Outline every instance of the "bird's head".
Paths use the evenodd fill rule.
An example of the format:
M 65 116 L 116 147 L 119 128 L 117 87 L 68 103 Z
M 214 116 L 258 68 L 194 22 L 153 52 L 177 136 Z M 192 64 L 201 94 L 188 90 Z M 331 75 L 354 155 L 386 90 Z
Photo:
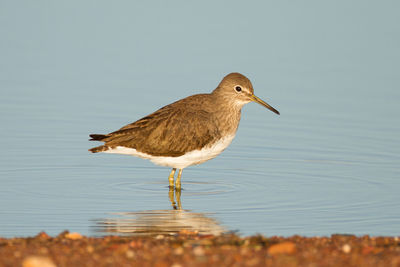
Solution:
M 239 73 L 231 73 L 225 76 L 218 86 L 212 93 L 220 96 L 218 97 L 222 97 L 230 102 L 234 105 L 240 108 L 244 105 L 250 102 L 256 102 L 260 104 L 269 109 L 275 113 L 279 115 L 280 113 L 275 109 L 271 106 L 256 96 L 254 94 L 254 90 L 252 84 L 248 78 L 243 75 Z

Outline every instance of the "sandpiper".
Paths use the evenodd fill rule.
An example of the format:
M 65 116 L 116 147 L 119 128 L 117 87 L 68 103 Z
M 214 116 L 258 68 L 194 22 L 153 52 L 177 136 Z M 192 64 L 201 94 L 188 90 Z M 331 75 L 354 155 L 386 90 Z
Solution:
M 103 141 L 103 145 L 89 149 L 93 153 L 101 152 L 132 155 L 147 159 L 158 165 L 173 167 L 169 177 L 169 186 L 174 188 L 174 178 L 176 170 L 179 170 L 174 189 L 181 189 L 181 182 L 182 170 L 189 166 L 199 164 L 216 157 L 229 145 L 235 136 L 240 120 L 242 107 L 246 104 L 253 101 L 262 105 L 279 115 L 278 111 L 262 100 L 254 95 L 253 87 L 249 79 L 240 73 L 231 73 L 224 77 L 216 89 L 207 94 L 198 94 L 190 96 L 170 104 L 139 120 L 108 134 L 90 134 L 91 141 Z

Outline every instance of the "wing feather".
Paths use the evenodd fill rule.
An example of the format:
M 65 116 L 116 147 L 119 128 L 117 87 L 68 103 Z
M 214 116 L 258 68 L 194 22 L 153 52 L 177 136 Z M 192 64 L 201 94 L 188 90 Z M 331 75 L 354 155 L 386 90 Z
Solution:
M 212 114 L 201 107 L 198 103 L 190 108 L 186 108 L 182 100 L 164 107 L 149 115 L 133 123 L 127 125 L 116 131 L 106 135 L 101 141 L 105 142 L 105 146 L 109 147 L 124 146 L 129 148 L 133 148 L 141 152 L 157 156 L 180 156 L 189 151 L 195 150 L 213 143 L 218 140 L 221 136 Z

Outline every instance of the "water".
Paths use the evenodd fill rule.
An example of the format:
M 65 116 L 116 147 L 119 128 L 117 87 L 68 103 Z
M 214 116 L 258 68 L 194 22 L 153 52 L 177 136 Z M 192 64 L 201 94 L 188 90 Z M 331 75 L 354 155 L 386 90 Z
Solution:
M 205 233 L 236 231 L 242 234 L 288 235 L 298 234 L 310 236 L 343 233 L 379 235 L 398 235 L 400 222 L 400 106 L 400 75 L 400 27 L 397 2 L 387 1 L 368 3 L 363 1 L 324 3 L 317 1 L 299 4 L 263 2 L 243 3 L 239 2 L 190 4 L 185 2 L 163 3 L 156 7 L 148 3 L 85 3 L 69 1 L 64 3 L 2 1 L 0 11 L 0 128 L 0 236 L 32 236 L 43 230 L 54 235 L 66 229 L 88 235 L 99 235 L 118 232 L 124 234 L 154 232 L 198 231 Z M 224 75 L 233 71 L 244 72 L 253 82 L 256 94 L 281 112 L 281 117 L 254 103 L 245 106 L 238 133 L 230 147 L 214 160 L 184 170 L 180 204 L 171 196 L 167 186 L 168 169 L 134 157 L 104 154 L 94 155 L 86 151 L 95 144 L 87 141 L 89 133 L 106 133 L 142 117 L 162 106 L 190 94 L 212 91 Z

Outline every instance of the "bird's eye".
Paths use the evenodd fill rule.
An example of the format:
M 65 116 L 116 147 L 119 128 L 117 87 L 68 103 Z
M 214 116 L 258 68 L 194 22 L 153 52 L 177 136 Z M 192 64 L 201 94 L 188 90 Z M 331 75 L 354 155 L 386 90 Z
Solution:
M 241 92 L 242 90 L 243 89 L 239 86 L 235 86 L 235 90 L 238 92 Z

